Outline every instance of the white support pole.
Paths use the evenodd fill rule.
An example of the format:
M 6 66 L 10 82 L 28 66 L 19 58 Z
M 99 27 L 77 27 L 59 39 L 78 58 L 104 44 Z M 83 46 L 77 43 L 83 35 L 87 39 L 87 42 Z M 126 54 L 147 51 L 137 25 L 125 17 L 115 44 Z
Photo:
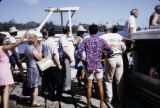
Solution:
M 70 31 L 70 35 L 72 35 L 72 29 L 71 16 L 71 10 L 69 10 L 68 13 L 69 17 L 68 15 L 69 19 L 69 25 Z
M 36 30 L 36 31 L 40 32 L 40 31 L 44 25 L 50 17 L 52 15 L 53 11 L 49 11 L 48 15 L 47 15 L 40 25 Z
M 71 17 L 72 18 L 75 13 L 75 11 L 73 11 Z M 69 19 L 66 24 L 67 26 L 69 23 Z
M 73 16 L 75 12 L 75 11 L 79 10 L 79 7 L 63 7 L 61 8 L 49 8 L 45 9 L 48 13 L 48 14 L 39 26 L 39 27 L 36 28 L 36 31 L 39 32 L 40 32 L 40 31 L 45 24 L 52 14 L 53 12 L 57 13 L 55 12 L 60 12 L 61 16 L 61 25 L 64 26 L 63 17 L 63 12 L 68 12 L 69 16 L 68 15 L 69 19 L 70 20 L 68 20 L 66 25 L 68 25 L 70 29 L 72 35 L 72 26 L 71 19 Z
M 60 12 L 61 16 L 61 25 L 63 28 L 63 12 Z

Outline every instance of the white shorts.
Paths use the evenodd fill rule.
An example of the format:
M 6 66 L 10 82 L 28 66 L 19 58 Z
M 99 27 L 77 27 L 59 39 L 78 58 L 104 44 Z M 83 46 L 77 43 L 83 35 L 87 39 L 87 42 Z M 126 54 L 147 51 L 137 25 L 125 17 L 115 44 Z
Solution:
M 86 78 L 90 80 L 93 80 L 94 76 L 96 79 L 102 79 L 103 77 L 103 69 L 97 69 L 93 71 L 88 71 L 84 74 L 86 74 Z

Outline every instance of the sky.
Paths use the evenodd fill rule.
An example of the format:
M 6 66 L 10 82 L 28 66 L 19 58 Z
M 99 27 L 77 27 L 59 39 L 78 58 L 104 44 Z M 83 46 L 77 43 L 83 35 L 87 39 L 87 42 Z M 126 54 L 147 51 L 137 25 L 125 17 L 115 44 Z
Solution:
M 20 23 L 25 23 L 31 21 L 39 22 L 40 24 L 47 14 L 44 10 L 45 8 L 50 7 L 56 8 L 63 7 L 77 7 L 77 5 L 80 9 L 74 15 L 71 23 L 76 25 L 80 23 L 84 23 L 91 24 L 93 23 L 98 24 L 106 24 L 106 22 L 109 22 L 110 24 L 114 24 L 118 23 L 122 25 L 123 25 L 130 15 L 130 11 L 134 8 L 137 8 L 139 11 L 139 15 L 137 19 L 137 26 L 144 27 L 148 27 L 149 17 L 152 13 L 154 10 L 155 5 L 160 4 L 160 0 L 2 0 L 0 3 L 0 22 L 5 22 L 9 21 L 13 19 L 17 22 Z M 53 23 L 58 24 L 60 24 L 60 15 L 56 13 L 57 14 L 53 14 L 49 21 L 53 21 Z M 63 16 L 68 18 L 66 14 Z

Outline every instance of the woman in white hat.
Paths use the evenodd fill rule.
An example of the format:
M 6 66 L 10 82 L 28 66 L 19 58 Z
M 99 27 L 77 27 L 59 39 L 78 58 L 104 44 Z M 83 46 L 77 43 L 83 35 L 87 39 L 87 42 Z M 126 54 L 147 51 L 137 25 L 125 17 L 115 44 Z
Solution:
M 84 75 L 82 62 L 79 60 L 81 59 L 79 59 L 75 56 L 76 63 L 75 66 L 77 70 L 77 75 L 76 76 L 78 81 L 78 85 L 81 89 L 82 86 L 81 81 L 82 80 Z M 74 44 L 76 48 L 77 49 L 78 49 L 83 40 L 84 32 L 87 31 L 82 25 L 79 25 L 77 29 L 77 34 L 76 38 L 74 42 Z M 75 54 L 76 56 L 76 53 Z
M 77 36 L 74 42 L 75 47 L 76 46 L 79 47 L 83 40 L 84 32 L 87 30 L 81 25 L 79 25 L 77 29 Z

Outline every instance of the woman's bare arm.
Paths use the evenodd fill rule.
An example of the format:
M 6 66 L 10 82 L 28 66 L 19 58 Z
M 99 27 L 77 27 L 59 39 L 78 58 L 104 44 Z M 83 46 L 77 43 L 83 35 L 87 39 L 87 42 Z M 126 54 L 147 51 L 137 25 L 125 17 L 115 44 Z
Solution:
M 21 41 L 23 40 L 17 40 L 16 43 L 8 45 L 4 45 L 2 49 L 5 51 L 10 50 L 14 48 L 23 42 Z
M 80 41 L 80 37 L 78 37 L 74 40 L 73 45 L 78 45 Z
M 18 40 L 13 44 L 8 45 L 4 45 L 2 49 L 5 51 L 10 50 L 14 48 L 23 42 L 24 39 L 27 35 L 28 31 L 26 31 L 26 33 L 22 36 L 20 40 Z
M 152 24 L 150 25 L 157 25 L 158 18 L 158 14 L 155 14 L 153 17 Z
M 41 60 L 42 59 L 42 55 L 41 52 L 37 51 L 39 50 L 34 50 L 33 53 L 34 57 L 38 60 Z

